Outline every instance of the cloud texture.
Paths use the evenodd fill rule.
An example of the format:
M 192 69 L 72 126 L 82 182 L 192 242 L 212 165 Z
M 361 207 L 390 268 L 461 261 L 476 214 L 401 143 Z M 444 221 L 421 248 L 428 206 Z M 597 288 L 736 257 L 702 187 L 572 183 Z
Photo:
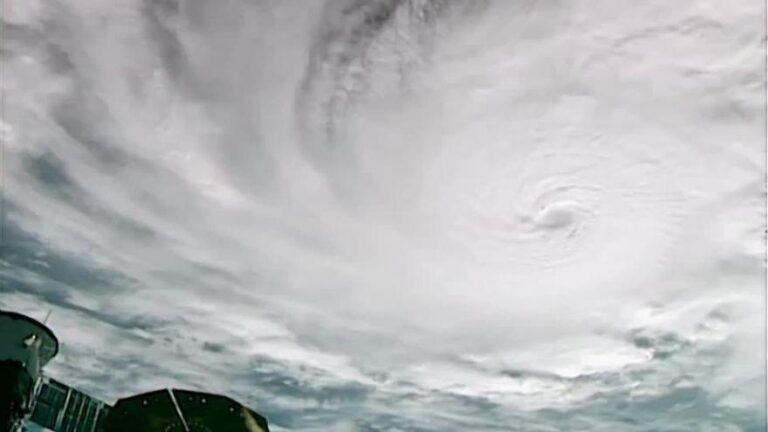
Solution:
M 53 308 L 52 326 L 65 345 L 50 374 L 107 400 L 165 385 L 228 393 L 265 414 L 277 430 L 315 431 L 562 431 L 759 431 L 765 427 L 765 50 L 764 5 L 754 0 L 669 2 L 663 1 L 217 0 L 18 0 L 5 5 L 2 48 L 5 107 L 2 122 L 5 169 L 1 307 L 41 316 Z

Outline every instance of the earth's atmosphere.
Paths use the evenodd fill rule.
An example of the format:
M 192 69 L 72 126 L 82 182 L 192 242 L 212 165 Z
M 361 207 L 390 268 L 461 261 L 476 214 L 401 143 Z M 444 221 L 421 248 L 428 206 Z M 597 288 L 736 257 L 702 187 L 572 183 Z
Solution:
M 266 415 L 276 431 L 765 431 L 765 3 L 758 0 L 485 0 L 6 0 L 2 20 L 4 184 L 0 308 L 45 317 L 64 343 L 48 374 L 109 402 L 124 395 L 170 386 L 227 393 Z

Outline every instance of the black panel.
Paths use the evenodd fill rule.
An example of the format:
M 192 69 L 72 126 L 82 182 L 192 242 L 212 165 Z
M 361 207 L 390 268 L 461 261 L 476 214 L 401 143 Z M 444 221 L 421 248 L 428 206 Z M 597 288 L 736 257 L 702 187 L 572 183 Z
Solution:
M 268 432 L 268 426 L 265 418 L 237 402 L 229 398 L 222 396 L 182 390 L 174 390 L 179 407 L 192 431 L 197 431 L 194 425 L 216 425 L 216 431 L 250 431 L 245 426 L 249 416 L 264 432 Z
M 173 390 L 178 408 L 166 389 L 119 400 L 108 415 L 105 426 L 105 432 L 185 432 L 185 424 L 190 432 L 269 432 L 266 419 L 235 401 L 223 396 L 197 392 L 178 390 Z
M 111 410 L 105 421 L 105 430 L 109 432 L 134 432 L 143 431 L 184 432 L 171 398 L 166 390 L 160 390 L 119 400 Z

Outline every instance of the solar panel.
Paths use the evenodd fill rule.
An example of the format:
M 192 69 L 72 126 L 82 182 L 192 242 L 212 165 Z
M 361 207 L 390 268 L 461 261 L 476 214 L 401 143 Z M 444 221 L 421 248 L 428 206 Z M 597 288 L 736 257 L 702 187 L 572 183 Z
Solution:
M 102 424 L 109 410 L 109 406 L 94 398 L 53 379 L 47 378 L 40 389 L 32 414 L 28 421 L 56 432 L 103 432 Z

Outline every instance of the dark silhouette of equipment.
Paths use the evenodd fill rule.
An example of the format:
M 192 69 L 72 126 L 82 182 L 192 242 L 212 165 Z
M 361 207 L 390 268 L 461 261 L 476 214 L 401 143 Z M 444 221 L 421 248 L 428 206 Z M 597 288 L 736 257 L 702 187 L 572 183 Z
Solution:
M 109 432 L 159 431 L 176 432 L 204 432 L 215 431 L 238 432 L 269 432 L 268 425 L 265 418 L 237 402 L 224 396 L 184 390 L 167 389 L 155 391 L 118 400 L 111 410 L 106 420 L 105 429 Z
M 45 325 L 31 318 L 17 313 L 0 311 L 0 432 L 21 432 L 25 420 L 55 432 L 269 432 L 267 419 L 232 399 L 219 395 L 186 390 L 164 389 L 120 399 L 111 406 L 55 380 L 42 376 L 42 368 L 58 353 L 59 343 L 53 332 Z
M 76 432 L 104 432 L 103 424 L 110 407 L 105 403 L 56 380 L 44 376 L 36 397 L 34 407 L 31 416 L 27 419 L 26 424 L 32 423 L 53 431 Z
M 53 332 L 45 325 L 31 318 L 17 313 L 0 311 L 0 431 L 15 431 L 19 429 L 24 418 L 31 410 L 34 400 L 38 383 L 42 373 L 42 368 L 57 354 L 59 347 L 58 341 Z

